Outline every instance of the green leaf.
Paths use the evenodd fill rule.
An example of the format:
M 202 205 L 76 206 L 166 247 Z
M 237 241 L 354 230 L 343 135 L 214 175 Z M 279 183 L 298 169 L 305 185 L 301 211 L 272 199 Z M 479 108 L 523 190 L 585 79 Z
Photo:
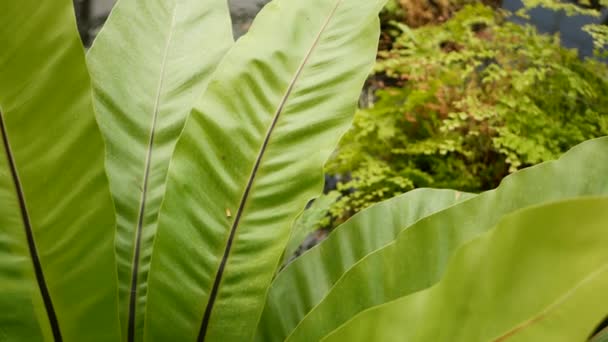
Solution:
M 498 341 L 584 341 L 608 312 L 605 304 L 608 300 L 608 233 L 608 198 L 570 200 L 522 210 L 503 219 L 496 228 L 463 246 L 457 251 L 447 267 L 444 278 L 433 287 L 364 312 L 328 336 L 325 341 L 448 341 L 453 342 Z M 441 248 L 438 240 L 428 242 L 424 247 L 428 249 Z
M 293 341 L 311 341 L 319 339 L 363 310 L 427 288 L 440 280 L 450 257 L 458 247 L 494 227 L 503 216 L 519 209 L 548 202 L 592 195 L 608 195 L 608 183 L 604 181 L 608 172 L 608 137 L 586 142 L 574 148 L 557 161 L 544 163 L 518 172 L 506 178 L 496 190 L 485 192 L 469 200 L 424 218 L 400 233 L 395 241 L 383 248 L 368 255 L 342 276 L 321 301 L 302 318 L 287 340 Z M 324 263 L 330 264 L 339 259 L 338 253 L 323 258 Z M 287 307 L 300 300 L 295 298 L 283 305 Z M 309 274 L 311 284 L 316 282 L 315 276 Z M 356 302 L 344 299 L 357 298 Z M 299 292 L 294 292 L 293 297 L 298 296 Z M 304 258 L 300 258 L 301 262 L 306 262 Z M 432 241 L 433 248 L 428 247 Z
M 223 60 L 202 99 L 191 114 L 176 147 L 169 171 L 166 196 L 161 211 L 151 266 L 145 333 L 146 340 L 203 340 L 244 341 L 252 338 L 263 307 L 265 294 L 277 268 L 289 237 L 291 225 L 305 203 L 319 193 L 323 184 L 322 166 L 342 134 L 350 124 L 363 83 L 374 62 L 379 34 L 378 14 L 385 0 L 318 0 L 304 1 L 276 0 L 265 6 L 254 22 L 248 34 L 240 39 Z
M 115 224 L 113 205 L 103 164 L 104 148 L 102 138 L 95 121 L 90 86 L 83 49 L 77 30 L 71 0 L 44 1 L 25 0 L 21 1 L 1 1 L 0 6 L 2 21 L 0 28 L 0 121 L 0 294 L 0 341 L 103 341 L 115 341 L 121 339 L 117 312 L 116 261 L 113 253 Z
M 130 341 L 142 339 L 147 287 L 147 277 L 160 206 L 164 197 L 166 177 L 170 158 L 187 116 L 204 91 L 217 64 L 233 43 L 230 20 L 226 0 L 168 0 L 121 0 L 117 4 L 88 54 L 88 62 L 93 81 L 97 117 L 107 144 L 106 164 L 117 213 L 117 248 L 120 310 L 123 335 Z
M 342 275 L 356 263 L 370 253 L 381 248 L 395 239 L 400 232 L 420 219 L 464 200 L 474 197 L 474 195 L 451 190 L 417 189 L 375 205 L 357 214 L 340 226 L 323 242 L 300 257 L 285 268 L 273 282 L 268 294 L 263 314 L 258 329 L 256 341 L 283 341 L 308 312 L 323 299 Z

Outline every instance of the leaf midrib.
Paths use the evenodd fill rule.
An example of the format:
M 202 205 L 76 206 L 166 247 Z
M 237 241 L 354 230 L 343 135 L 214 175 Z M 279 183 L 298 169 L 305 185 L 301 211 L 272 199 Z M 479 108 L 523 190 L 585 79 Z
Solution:
M 7 158 L 8 164 L 18 200 L 23 224 L 26 236 L 28 247 L 40 293 L 44 303 L 45 308 L 53 336 L 56 342 L 62 342 L 62 337 L 58 321 L 46 282 L 35 242 L 34 235 L 22 185 L 17 169 L 12 150 L 10 145 L 3 114 L 0 110 L 0 133 Z
M 173 9 L 170 26 L 164 48 L 163 55 L 159 72 L 159 79 L 155 95 L 155 100 L 153 109 L 152 120 L 147 148 L 146 157 L 144 165 L 144 175 L 141 188 L 142 190 L 136 228 L 134 252 L 132 267 L 128 319 L 128 342 L 134 341 L 135 333 L 135 328 L 136 308 L 138 293 L 138 279 L 141 245 L 141 237 L 144 223 L 150 172 L 157 124 L 160 108 L 160 100 L 166 74 L 168 56 L 175 28 L 176 16 L 178 6 L 176 2 Z
M 199 342 L 204 342 L 208 327 L 213 307 L 218 294 L 219 288 L 232 247 L 238 226 L 259 168 L 273 132 L 287 102 L 297 82 L 309 60 L 313 52 L 318 45 L 322 36 L 343 0 L 337 0 L 335 5 L 323 24 L 289 84 L 287 89 L 280 102 L 273 116 L 273 119 L 270 125 L 258 154 L 253 168 L 247 182 L 234 219 L 226 245 L 209 297 L 200 328 L 198 339 Z

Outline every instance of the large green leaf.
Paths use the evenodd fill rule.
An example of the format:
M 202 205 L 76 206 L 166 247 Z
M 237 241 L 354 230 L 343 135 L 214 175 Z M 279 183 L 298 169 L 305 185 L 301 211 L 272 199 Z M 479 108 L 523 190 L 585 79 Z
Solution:
M 166 196 L 161 211 L 151 266 L 146 322 L 146 340 L 174 341 L 204 340 L 242 341 L 251 339 L 263 307 L 265 294 L 279 263 L 289 236 L 291 224 L 305 203 L 323 188 L 322 166 L 351 120 L 362 85 L 374 62 L 379 32 L 378 14 L 385 0 L 274 0 L 263 9 L 246 36 L 240 39 L 223 60 L 205 94 L 189 118 L 176 148 L 169 171 Z
M 116 266 L 114 252 L 115 215 L 103 164 L 104 150 L 102 138 L 95 122 L 89 79 L 85 63 L 84 51 L 77 32 L 71 0 L 41 1 L 0 1 L 1 22 L 0 29 L 0 324 L 0 341 L 114 341 L 120 339 L 119 323 L 117 311 Z
M 418 189 L 389 200 L 382 202 L 359 213 L 340 226 L 324 242 L 312 249 L 289 265 L 279 274 L 272 284 L 258 329 L 256 340 L 261 341 L 282 341 L 312 308 L 319 303 L 341 276 L 357 262 L 370 253 L 384 246 L 395 239 L 399 232 L 422 218 L 475 195 L 450 190 Z
M 203 92 L 220 60 L 233 43 L 230 20 L 226 0 L 120 0 L 117 4 L 88 54 L 88 62 L 93 81 L 95 104 L 99 122 L 107 144 L 106 163 L 112 192 L 116 206 L 118 227 L 116 247 L 117 251 L 120 307 L 123 334 L 130 341 L 142 339 L 146 298 L 147 276 L 159 210 L 165 191 L 165 184 L 169 160 L 186 118 Z
M 326 341 L 447 341 L 451 342 L 500 341 L 545 341 L 560 342 L 583 341 L 588 338 L 597 324 L 607 315 L 608 285 L 608 198 L 598 199 L 580 199 L 550 204 L 521 211 L 507 217 L 493 230 L 461 247 L 450 262 L 442 280 L 433 287 L 364 312 L 327 337 Z M 430 241 L 422 247 L 429 249 L 440 249 L 439 240 Z
M 586 142 L 574 148 L 557 161 L 545 163 L 516 173 L 506 178 L 496 190 L 486 192 L 464 202 L 427 217 L 401 232 L 394 242 L 362 259 L 339 279 L 322 300 L 300 317 L 297 327 L 288 331 L 290 341 L 310 341 L 317 340 L 363 310 L 429 287 L 441 279 L 449 258 L 457 248 L 496 225 L 502 216 L 521 208 L 552 201 L 589 195 L 608 195 L 608 184 L 606 177 L 608 170 L 608 137 Z M 301 293 L 294 291 L 292 299 L 282 304 L 285 308 L 292 307 L 308 299 L 299 299 Z M 340 259 L 338 254 L 333 254 L 324 258 L 324 263 L 329 265 Z M 319 271 L 308 275 L 311 284 L 325 275 Z M 305 254 L 299 262 L 306 263 Z M 357 298 L 357 300 L 345 300 L 345 298 Z

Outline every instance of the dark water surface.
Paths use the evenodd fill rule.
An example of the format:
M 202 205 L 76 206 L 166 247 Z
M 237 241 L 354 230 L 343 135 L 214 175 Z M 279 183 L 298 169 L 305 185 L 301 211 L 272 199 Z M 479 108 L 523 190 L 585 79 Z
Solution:
M 608 10 L 604 9 L 600 17 L 596 18 L 582 15 L 568 16 L 565 13 L 539 8 L 531 11 L 530 14 L 531 18 L 530 23 L 534 25 L 540 33 L 554 34 L 558 33 L 561 39 L 561 44 L 567 48 L 576 48 L 581 57 L 587 57 L 593 55 L 593 44 L 591 36 L 582 30 L 583 26 L 593 23 L 601 23 L 608 24 Z M 521 0 L 503 0 L 503 8 L 513 12 L 523 7 Z M 523 23 L 525 21 L 514 19 L 515 22 Z

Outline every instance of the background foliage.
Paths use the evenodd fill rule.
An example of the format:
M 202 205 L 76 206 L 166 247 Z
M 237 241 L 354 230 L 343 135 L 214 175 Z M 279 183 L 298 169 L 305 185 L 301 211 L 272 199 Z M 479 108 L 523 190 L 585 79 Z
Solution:
M 443 22 L 449 18 L 456 12 L 466 5 L 471 4 L 482 3 L 491 6 L 498 6 L 501 0 L 484 0 L 480 1 L 472 0 L 389 0 L 386 5 L 384 11 L 380 14 L 383 16 L 384 22 L 395 21 L 404 23 L 410 27 L 418 27 L 430 24 Z
M 353 128 L 345 135 L 332 159 L 327 163 L 327 173 L 351 176 L 337 185 L 343 196 L 330 208 L 335 225 L 371 204 L 419 187 L 453 188 L 474 193 L 496 187 L 503 177 L 519 169 L 558 157 L 569 148 L 587 139 L 608 134 L 608 70 L 603 64 L 590 60 L 580 61 L 575 52 L 561 48 L 557 37 L 539 35 L 533 27 L 516 25 L 506 20 L 506 14 L 479 4 L 466 6 L 448 21 L 440 25 L 424 26 L 414 30 L 402 24 L 393 23 L 399 31 L 390 48 L 380 52 L 375 70 L 376 100 L 372 106 L 362 110 L 356 115 Z

